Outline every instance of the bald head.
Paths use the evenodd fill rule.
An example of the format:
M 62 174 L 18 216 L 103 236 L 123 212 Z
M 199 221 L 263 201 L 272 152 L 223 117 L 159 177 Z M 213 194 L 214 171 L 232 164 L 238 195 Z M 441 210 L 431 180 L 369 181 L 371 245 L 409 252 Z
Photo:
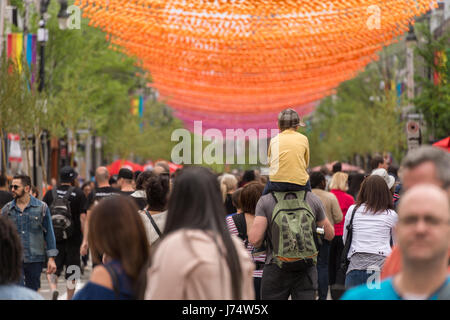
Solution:
M 430 184 L 423 184 L 412 187 L 401 198 L 398 210 L 399 220 L 396 229 L 396 234 L 399 246 L 406 263 L 431 263 L 436 260 L 442 261 L 447 259 L 447 253 L 450 247 L 450 212 L 449 199 L 447 193 L 436 185 Z
M 99 185 L 107 183 L 108 185 L 109 183 L 109 172 L 107 168 L 103 166 L 97 168 L 95 174 L 95 178 L 97 182 Z
M 421 184 L 411 188 L 405 193 L 401 199 L 398 210 L 399 212 L 399 217 L 403 211 L 408 211 L 411 207 L 415 207 L 420 205 L 429 209 L 430 210 L 436 209 L 436 211 L 444 214 L 449 215 L 449 199 L 447 193 L 443 190 L 437 186 L 433 184 Z

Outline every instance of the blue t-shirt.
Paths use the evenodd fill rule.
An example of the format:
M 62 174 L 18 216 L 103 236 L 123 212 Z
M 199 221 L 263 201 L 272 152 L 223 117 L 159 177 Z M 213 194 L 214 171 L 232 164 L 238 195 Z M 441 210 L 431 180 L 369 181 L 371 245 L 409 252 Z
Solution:
M 44 300 L 44 298 L 38 293 L 28 288 L 21 286 L 13 284 L 8 284 L 10 285 L 0 285 L 0 300 Z
M 378 290 L 377 288 L 369 289 L 366 284 L 361 285 L 357 287 L 350 289 L 343 294 L 341 300 L 403 300 L 403 298 L 398 294 L 393 285 L 393 278 L 389 278 L 380 283 L 380 287 Z M 427 300 L 437 300 L 438 295 L 444 287 L 450 283 L 450 277 L 447 277 L 446 281 L 434 294 L 430 296 Z

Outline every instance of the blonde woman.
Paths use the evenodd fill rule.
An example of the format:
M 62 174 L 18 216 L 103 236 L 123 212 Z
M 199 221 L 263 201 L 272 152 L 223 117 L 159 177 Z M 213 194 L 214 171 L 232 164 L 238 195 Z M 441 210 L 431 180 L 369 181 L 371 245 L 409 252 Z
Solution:
M 350 195 L 346 193 L 348 189 L 348 174 L 343 172 L 338 172 L 333 175 L 329 186 L 330 192 L 334 194 L 338 201 L 340 207 L 343 214 L 343 218 L 341 222 L 334 224 L 335 232 L 335 238 L 331 241 L 329 259 L 329 280 L 330 286 L 336 282 L 336 273 L 339 267 L 340 259 L 341 255 L 344 245 L 342 237 L 343 237 L 343 232 L 345 217 L 349 207 L 354 204 L 354 198 Z
M 220 185 L 222 194 L 222 196 L 226 209 L 227 215 L 238 212 L 237 211 L 237 210 L 233 204 L 232 201 L 232 195 L 237 188 L 238 182 L 235 176 L 231 174 L 225 174 L 221 177 L 220 181 Z

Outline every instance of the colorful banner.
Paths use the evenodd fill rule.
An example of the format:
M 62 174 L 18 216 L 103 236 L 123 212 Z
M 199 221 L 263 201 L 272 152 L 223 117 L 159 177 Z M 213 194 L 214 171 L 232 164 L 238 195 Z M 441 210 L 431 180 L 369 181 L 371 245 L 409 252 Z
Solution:
M 7 35 L 7 57 L 13 60 L 17 66 L 20 73 L 23 69 L 22 63 L 24 54 L 29 68 L 32 72 L 31 77 L 31 84 L 35 83 L 36 76 L 36 72 L 35 68 L 37 59 L 37 37 L 33 34 L 29 34 L 25 35 L 22 33 L 11 33 Z
M 131 99 L 131 107 L 130 111 L 132 115 L 139 116 L 141 119 L 143 115 L 143 109 L 144 101 L 143 96 L 139 96 L 139 97 Z

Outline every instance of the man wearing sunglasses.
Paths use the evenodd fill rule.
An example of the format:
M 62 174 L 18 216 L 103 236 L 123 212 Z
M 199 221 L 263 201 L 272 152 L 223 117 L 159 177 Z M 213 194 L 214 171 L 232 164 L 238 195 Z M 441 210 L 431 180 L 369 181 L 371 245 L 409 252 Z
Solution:
M 56 271 L 56 266 L 54 258 L 58 253 L 51 219 L 50 210 L 46 204 L 30 195 L 31 183 L 30 177 L 23 175 L 15 175 L 10 187 L 14 200 L 5 205 L 1 211 L 1 215 L 10 219 L 15 224 L 20 236 L 23 247 L 23 254 L 22 275 L 20 283 L 33 290 L 37 291 L 40 287 L 40 277 L 45 260 L 45 253 L 48 257 L 47 273 L 51 274 Z

